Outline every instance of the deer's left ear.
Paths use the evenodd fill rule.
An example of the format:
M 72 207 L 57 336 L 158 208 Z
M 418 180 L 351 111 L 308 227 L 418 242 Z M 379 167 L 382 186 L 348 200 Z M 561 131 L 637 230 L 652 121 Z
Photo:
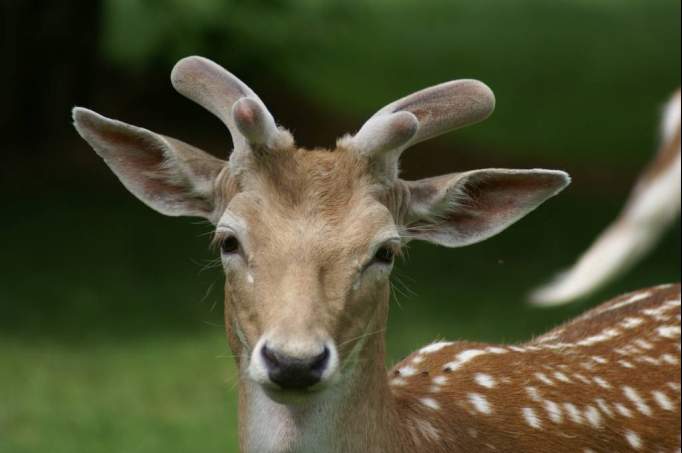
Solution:
M 407 217 L 407 225 L 410 237 L 450 247 L 460 247 L 480 242 L 499 233 L 532 211 L 545 201 L 557 194 L 570 183 L 570 177 L 565 172 L 539 169 L 531 170 L 488 169 L 447 175 L 415 181 L 406 182 L 410 195 Z
M 220 172 L 226 167 L 227 163 L 208 154 L 199 149 L 175 139 L 115 120 L 108 118 L 86 109 L 76 107 L 73 111 L 74 125 L 79 133 L 103 159 L 127 189 L 149 207 L 163 214 L 171 216 L 195 216 L 215 221 L 215 214 L 214 186 Z

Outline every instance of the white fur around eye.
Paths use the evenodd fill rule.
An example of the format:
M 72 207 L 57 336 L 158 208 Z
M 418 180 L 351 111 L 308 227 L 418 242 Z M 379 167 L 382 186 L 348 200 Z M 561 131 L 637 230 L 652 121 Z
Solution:
M 373 277 L 376 281 L 380 281 L 386 279 L 388 279 L 390 275 L 393 268 L 393 263 L 389 264 L 378 264 L 378 263 L 369 268 L 367 273 L 369 278 Z
M 353 290 L 358 290 L 365 284 L 377 283 L 389 279 L 393 267 L 393 263 L 370 262 L 362 268 L 356 277 L 353 286 Z
M 221 260 L 225 268 L 233 268 L 235 264 L 236 265 L 238 261 L 242 261 L 242 258 L 240 254 L 221 254 Z
M 368 267 L 358 274 L 352 286 L 353 290 L 356 291 L 360 289 L 363 285 L 380 282 L 388 279 L 392 269 L 392 265 L 384 265 L 376 264 Z

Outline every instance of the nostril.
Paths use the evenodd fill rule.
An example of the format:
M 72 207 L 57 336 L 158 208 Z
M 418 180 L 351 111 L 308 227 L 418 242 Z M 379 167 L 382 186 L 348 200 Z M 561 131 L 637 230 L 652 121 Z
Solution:
M 261 349 L 261 354 L 263 358 L 268 369 L 278 368 L 279 362 L 275 353 L 271 350 L 264 344 Z
M 325 346 L 323 352 L 312 360 L 310 368 L 314 373 L 318 373 L 321 376 L 326 368 L 329 360 L 330 350 Z

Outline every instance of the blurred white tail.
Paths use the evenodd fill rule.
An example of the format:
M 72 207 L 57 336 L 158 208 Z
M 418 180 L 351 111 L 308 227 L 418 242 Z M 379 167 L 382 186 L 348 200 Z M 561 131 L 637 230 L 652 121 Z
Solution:
M 624 209 L 617 219 L 604 231 L 590 248 L 584 253 L 573 267 L 561 274 L 552 282 L 533 291 L 530 297 L 533 304 L 546 306 L 559 305 L 589 295 L 626 271 L 652 248 L 674 220 L 678 217 L 680 210 L 681 185 L 680 138 L 680 93 L 679 89 L 665 108 L 662 124 L 662 144 L 657 156 L 640 177 Z

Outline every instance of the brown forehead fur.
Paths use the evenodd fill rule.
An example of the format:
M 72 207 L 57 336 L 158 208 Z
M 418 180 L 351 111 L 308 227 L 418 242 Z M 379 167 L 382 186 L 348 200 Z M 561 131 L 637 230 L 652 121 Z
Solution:
M 229 200 L 235 191 L 256 193 L 266 198 L 270 209 L 284 210 L 288 216 L 304 215 L 309 218 L 313 216 L 326 222 L 335 224 L 348 215 L 348 208 L 355 202 L 361 202 L 363 198 L 369 197 L 377 199 L 385 198 L 386 191 L 371 176 L 371 165 L 367 159 L 347 149 L 339 148 L 335 150 L 292 148 L 273 151 L 267 153 L 255 152 L 247 170 L 241 173 L 237 178 L 236 187 L 231 184 L 222 184 L 223 197 Z
M 221 198 L 218 209 L 228 208 L 234 213 L 248 221 L 250 234 L 253 239 L 252 248 L 257 247 L 262 252 L 269 250 L 268 256 L 270 261 L 294 252 L 303 260 L 304 256 L 327 261 L 337 259 L 341 256 L 359 256 L 367 252 L 368 244 L 381 229 L 400 220 L 397 196 L 401 183 L 388 186 L 379 183 L 373 176 L 371 161 L 343 147 L 335 150 L 291 148 L 265 152 L 256 149 L 246 166 L 232 176 L 226 175 L 220 184 Z M 342 241 L 334 240 L 342 237 Z

